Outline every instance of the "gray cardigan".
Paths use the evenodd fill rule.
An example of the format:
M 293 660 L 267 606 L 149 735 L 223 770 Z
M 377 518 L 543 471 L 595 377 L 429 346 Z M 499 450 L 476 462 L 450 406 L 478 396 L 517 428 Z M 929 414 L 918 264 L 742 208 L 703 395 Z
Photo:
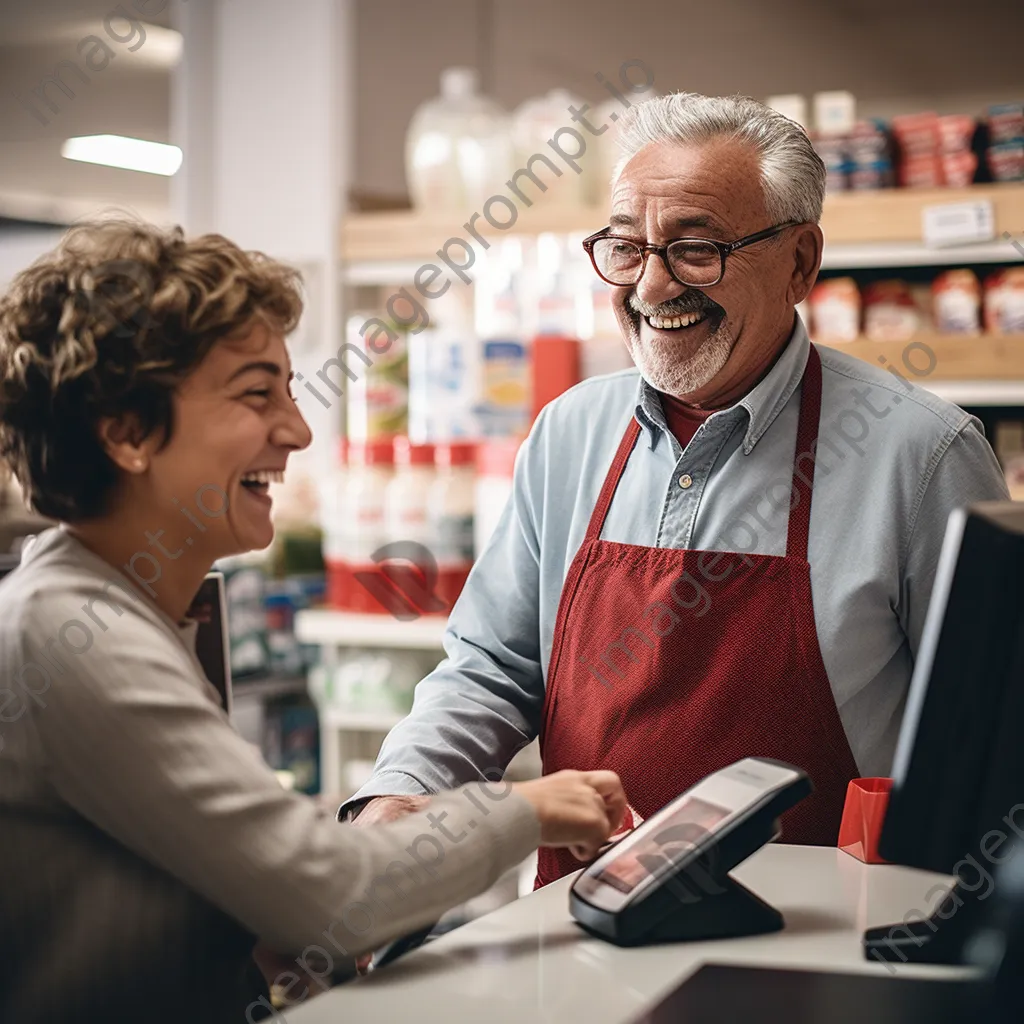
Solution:
M 249 958 L 255 937 L 322 973 L 351 970 L 351 957 L 437 918 L 444 910 L 482 891 L 539 843 L 539 824 L 528 802 L 501 785 L 474 784 L 435 799 L 429 812 L 366 831 L 340 825 L 311 799 L 283 790 L 253 748 L 233 731 L 194 655 L 194 625 L 177 626 L 119 573 L 60 528 L 42 534 L 17 569 L 0 586 L 0 1022 L 105 1021 L 259 1020 L 263 985 Z M 290 996 L 301 997 L 306 986 L 285 976 Z

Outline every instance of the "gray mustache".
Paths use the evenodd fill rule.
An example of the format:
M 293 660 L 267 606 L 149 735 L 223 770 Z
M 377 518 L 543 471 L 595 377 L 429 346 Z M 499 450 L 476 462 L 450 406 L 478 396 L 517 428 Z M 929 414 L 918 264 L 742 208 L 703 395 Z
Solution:
M 634 291 L 627 301 L 629 308 L 640 315 L 648 317 L 662 317 L 666 318 L 693 313 L 709 312 L 718 308 L 716 304 L 702 295 L 699 299 L 682 296 L 657 305 L 651 305 L 640 299 Z

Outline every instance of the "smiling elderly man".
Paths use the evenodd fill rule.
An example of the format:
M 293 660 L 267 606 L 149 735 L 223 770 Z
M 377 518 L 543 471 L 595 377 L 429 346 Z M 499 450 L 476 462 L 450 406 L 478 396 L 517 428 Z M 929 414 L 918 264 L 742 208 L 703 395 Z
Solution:
M 849 778 L 888 773 L 948 515 L 958 505 L 1007 496 L 1002 474 L 976 419 L 881 369 L 811 342 L 794 310 L 815 283 L 821 259 L 824 168 L 801 127 L 752 100 L 680 94 L 651 100 L 624 116 L 620 170 L 614 183 L 610 226 L 584 242 L 597 273 L 611 286 L 621 330 L 637 369 L 584 382 L 545 408 L 517 458 L 513 497 L 450 618 L 445 644 L 448 658 L 418 686 L 413 713 L 386 738 L 372 779 L 343 810 L 360 824 L 389 819 L 423 803 L 426 795 L 503 769 L 517 750 L 539 735 L 545 770 L 611 768 L 620 774 L 632 807 L 643 818 L 709 773 L 747 755 L 775 757 L 805 768 L 817 791 L 784 818 L 784 839 L 794 843 L 834 844 Z M 544 884 L 579 866 L 570 855 L 542 850 L 538 879 Z

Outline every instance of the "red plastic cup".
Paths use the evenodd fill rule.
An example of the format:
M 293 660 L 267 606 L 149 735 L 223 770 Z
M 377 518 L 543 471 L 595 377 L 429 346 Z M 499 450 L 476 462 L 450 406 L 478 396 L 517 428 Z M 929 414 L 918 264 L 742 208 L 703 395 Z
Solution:
M 892 778 L 876 777 L 851 780 L 848 786 L 839 836 L 838 847 L 862 862 L 872 864 L 888 863 L 878 852 L 879 841 L 893 783 Z

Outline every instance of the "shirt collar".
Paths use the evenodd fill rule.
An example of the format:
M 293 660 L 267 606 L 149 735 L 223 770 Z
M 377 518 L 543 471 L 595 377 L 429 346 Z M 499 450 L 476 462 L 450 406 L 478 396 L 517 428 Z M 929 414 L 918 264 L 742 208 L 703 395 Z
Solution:
M 810 341 L 802 321 L 797 317 L 794 329 L 787 344 L 766 376 L 745 396 L 733 406 L 715 412 L 707 421 L 709 426 L 720 418 L 734 420 L 746 412 L 748 421 L 743 444 L 744 454 L 749 455 L 760 439 L 768 430 L 800 384 L 809 353 Z M 650 450 L 656 449 L 662 435 L 669 432 L 657 391 L 641 378 L 635 413 L 637 420 L 650 436 Z

